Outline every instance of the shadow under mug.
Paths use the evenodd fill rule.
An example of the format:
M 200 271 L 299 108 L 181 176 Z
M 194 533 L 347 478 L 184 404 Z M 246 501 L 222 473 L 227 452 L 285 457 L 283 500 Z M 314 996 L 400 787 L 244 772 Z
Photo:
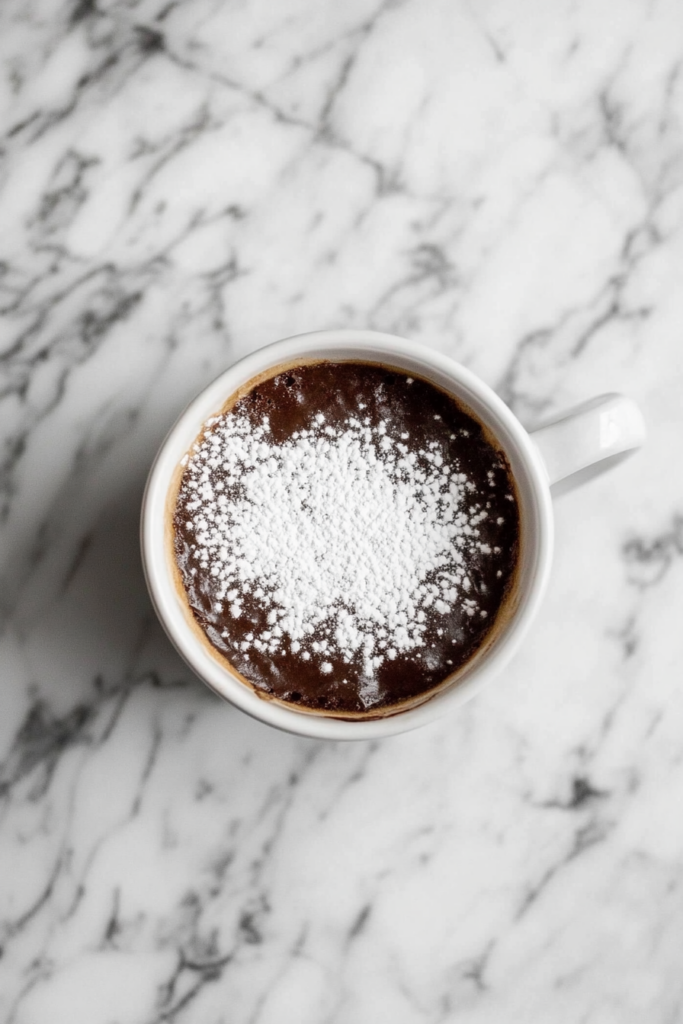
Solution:
M 371 739 L 404 732 L 434 720 L 468 699 L 502 670 L 521 643 L 541 602 L 551 566 L 554 530 L 551 495 L 576 486 L 641 446 L 646 433 L 641 413 L 633 401 L 618 394 L 601 395 L 559 415 L 529 434 L 502 400 L 478 377 L 445 355 L 399 337 L 367 330 L 334 330 L 300 335 L 277 342 L 248 355 L 222 374 L 186 408 L 162 444 L 149 475 L 142 506 L 141 527 L 142 558 L 147 583 L 157 615 L 175 647 L 197 675 L 218 694 L 263 723 L 306 737 L 334 739 Z M 521 524 L 520 561 L 512 610 L 490 644 L 485 644 L 442 688 L 420 704 L 381 718 L 339 719 L 296 709 L 263 697 L 240 680 L 198 639 L 175 583 L 171 551 L 172 511 L 169 515 L 169 493 L 181 460 L 198 436 L 205 421 L 218 412 L 239 388 L 282 365 L 309 360 L 376 362 L 426 378 L 464 403 L 492 432 L 507 456 L 517 489 Z

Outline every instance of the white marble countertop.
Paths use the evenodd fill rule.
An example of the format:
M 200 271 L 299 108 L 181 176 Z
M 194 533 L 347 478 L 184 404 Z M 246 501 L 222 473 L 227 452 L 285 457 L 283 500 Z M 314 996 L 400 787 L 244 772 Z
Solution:
M 683 434 L 683 7 L 674 1 L 280 0 L 6 0 L 0 12 L 0 355 L 2 366 L 0 841 L 0 1019 L 7 1024 L 625 1024 L 678 1024 L 683 1018 L 683 484 L 679 451 Z M 334 326 L 371 327 L 409 337 L 453 355 L 490 382 L 526 424 L 601 391 L 623 391 L 639 401 L 650 427 L 647 448 L 624 465 L 557 503 L 557 551 L 547 600 L 520 655 L 488 692 L 438 724 L 380 743 L 325 744 L 277 733 L 223 704 L 192 677 L 168 644 L 150 608 L 139 561 L 137 530 L 142 486 L 156 448 L 185 402 L 235 358 L 280 336 Z

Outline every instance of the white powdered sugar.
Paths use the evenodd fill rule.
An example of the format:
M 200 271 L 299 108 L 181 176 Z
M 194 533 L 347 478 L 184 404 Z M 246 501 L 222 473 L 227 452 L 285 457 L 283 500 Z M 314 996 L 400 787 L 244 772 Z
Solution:
M 266 418 L 257 426 L 237 410 L 212 421 L 190 454 L 183 482 L 184 512 L 195 540 L 190 563 L 215 581 L 215 611 L 226 611 L 247 628 L 244 605 L 245 595 L 265 611 L 265 626 L 240 638 L 240 649 L 271 655 L 281 652 L 316 661 L 323 675 L 332 672 L 331 658 L 357 665 L 368 680 L 385 661 L 425 648 L 428 614 L 433 623 L 457 607 L 468 615 L 480 614 L 467 569 L 470 556 L 492 558 L 491 549 L 480 543 L 478 525 L 488 514 L 476 501 L 472 481 L 454 465 L 445 464 L 437 441 L 418 451 L 409 451 L 407 433 L 393 435 L 384 422 L 372 427 L 369 419 L 350 417 L 342 426 L 330 427 L 320 413 L 308 427 L 276 445 Z

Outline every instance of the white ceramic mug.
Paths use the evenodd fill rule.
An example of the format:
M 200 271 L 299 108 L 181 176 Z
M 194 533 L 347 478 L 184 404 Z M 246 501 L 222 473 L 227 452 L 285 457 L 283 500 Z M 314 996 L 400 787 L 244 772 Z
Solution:
M 151 598 L 163 626 L 183 658 L 200 678 L 217 693 L 260 721 L 303 736 L 338 740 L 375 738 L 406 731 L 434 720 L 471 697 L 503 668 L 519 646 L 533 619 L 545 590 L 551 564 L 554 530 L 550 485 L 571 486 L 641 446 L 645 433 L 642 417 L 634 401 L 619 395 L 603 395 L 562 414 L 530 435 L 498 396 L 474 374 L 446 356 L 417 344 L 388 334 L 359 330 L 338 330 L 306 334 L 276 342 L 240 360 L 205 389 L 182 414 L 164 442 L 152 467 L 143 499 L 141 533 L 143 563 Z M 300 711 L 261 697 L 237 678 L 196 637 L 174 582 L 169 535 L 172 525 L 168 507 L 169 489 L 181 460 L 193 444 L 206 420 L 220 410 L 231 395 L 259 375 L 296 359 L 375 361 L 425 377 L 464 402 L 493 433 L 508 457 L 520 501 L 521 547 L 516 607 L 490 647 L 456 673 L 452 683 L 419 705 L 383 718 L 346 720 Z

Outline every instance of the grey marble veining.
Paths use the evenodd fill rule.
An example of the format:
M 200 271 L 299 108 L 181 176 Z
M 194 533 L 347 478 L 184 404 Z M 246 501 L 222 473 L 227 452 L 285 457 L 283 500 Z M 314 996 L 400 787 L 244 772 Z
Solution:
M 0 946 L 0 1017 L 9 1024 L 497 1024 L 502 1021 L 580 1024 L 676 1024 L 683 1019 L 683 686 L 683 483 L 680 471 L 683 295 L 683 10 L 678 3 L 418 0 L 329 2 L 7 0 L 0 11 L 0 538 Z M 193 679 L 166 642 L 147 599 L 136 531 L 143 484 L 157 446 L 185 403 L 230 362 L 260 345 L 293 333 L 336 326 L 369 327 L 401 334 L 449 353 L 485 378 L 529 425 L 599 391 L 622 390 L 641 403 L 650 431 L 643 453 L 557 504 L 557 549 L 550 591 L 528 642 L 501 680 L 463 710 L 426 729 L 377 744 L 326 745 L 275 733 L 222 704 Z

